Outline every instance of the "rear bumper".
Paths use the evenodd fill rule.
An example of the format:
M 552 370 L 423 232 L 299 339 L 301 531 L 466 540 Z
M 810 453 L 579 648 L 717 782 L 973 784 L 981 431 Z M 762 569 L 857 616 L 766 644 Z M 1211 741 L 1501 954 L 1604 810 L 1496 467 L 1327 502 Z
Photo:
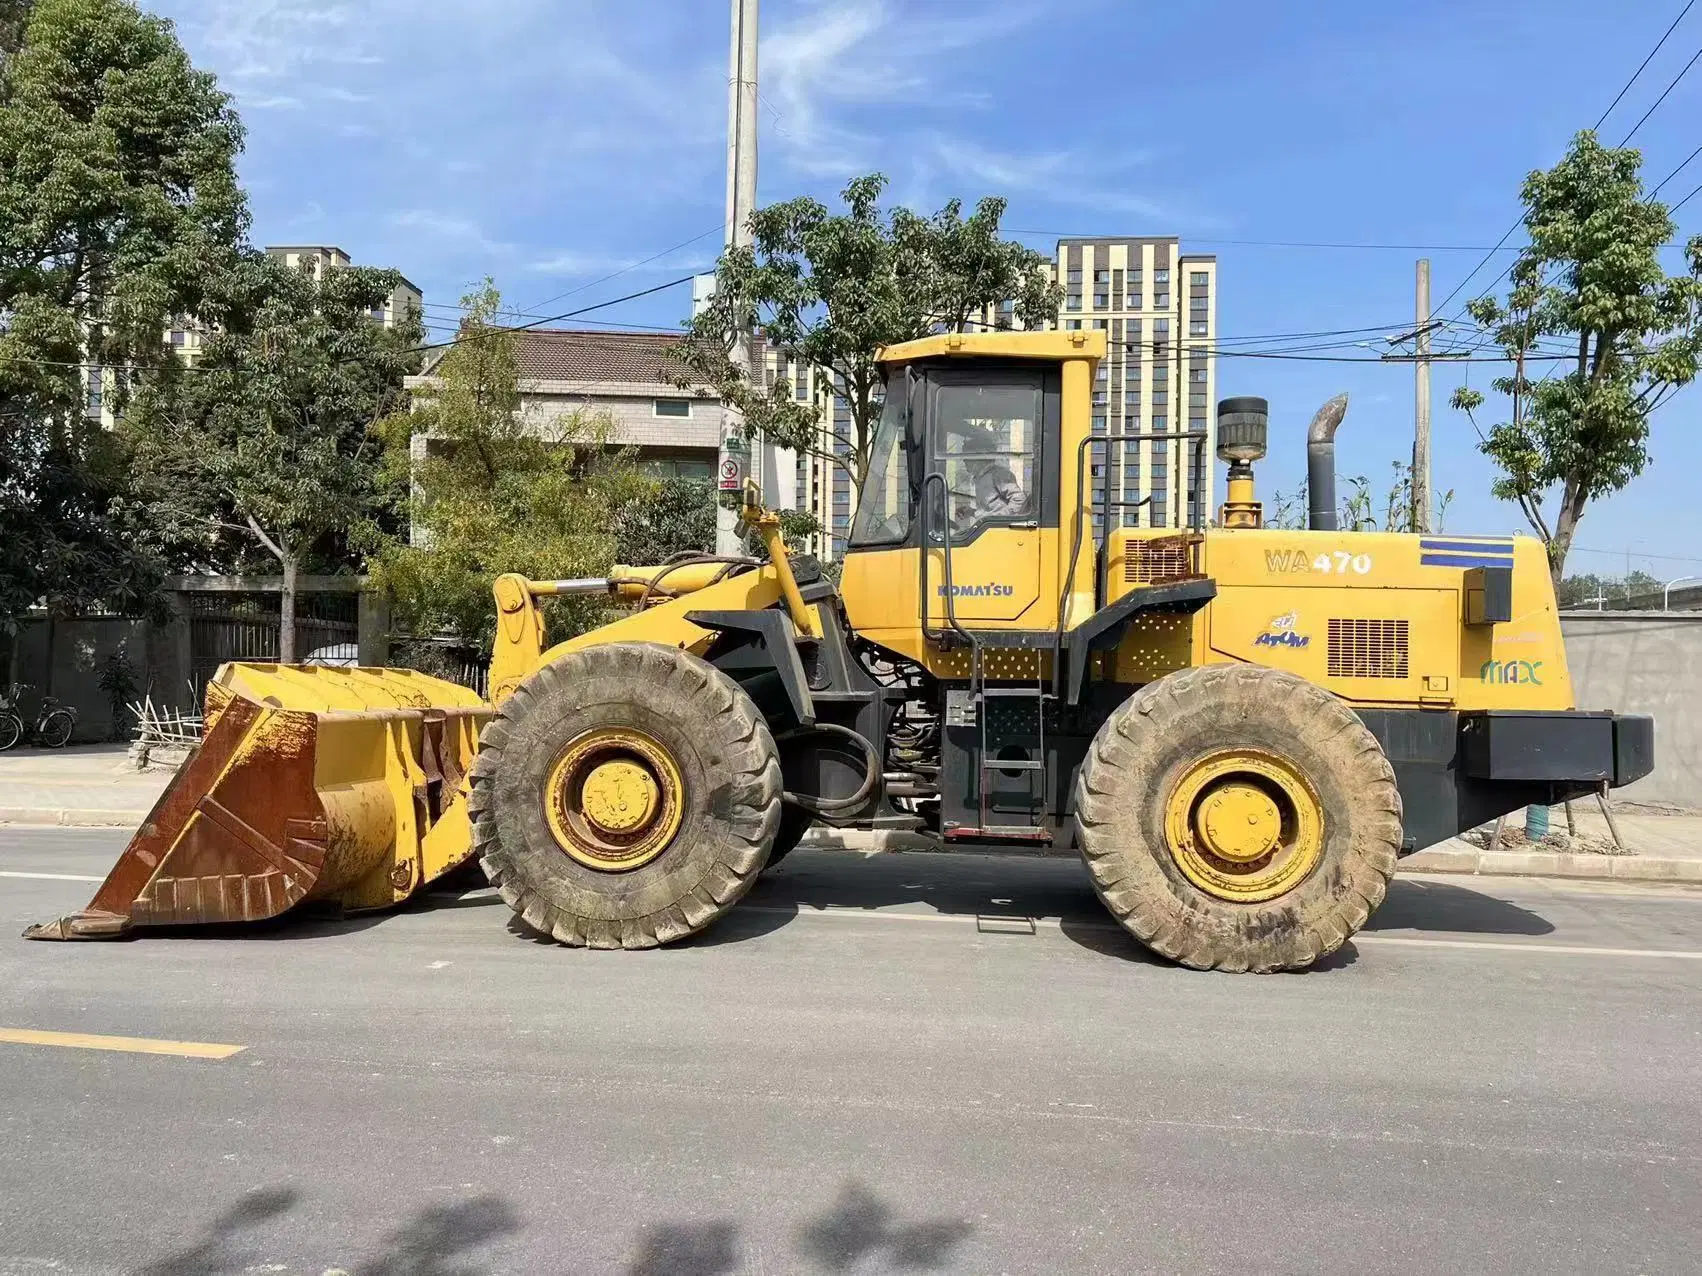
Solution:
M 1551 712 L 1503 710 L 1464 713 L 1446 711 L 1360 709 L 1359 714 L 1380 743 L 1394 770 L 1404 809 L 1405 853 L 1423 849 L 1527 805 L 1549 805 L 1630 783 L 1650 773 L 1654 763 L 1654 726 L 1651 717 L 1572 711 Z
M 1618 788 L 1650 774 L 1654 764 L 1654 724 L 1651 716 L 1569 711 L 1510 711 L 1496 710 L 1461 716 L 1459 761 L 1463 774 L 1474 779 L 1493 781 L 1527 781 L 1598 787 L 1604 782 Z

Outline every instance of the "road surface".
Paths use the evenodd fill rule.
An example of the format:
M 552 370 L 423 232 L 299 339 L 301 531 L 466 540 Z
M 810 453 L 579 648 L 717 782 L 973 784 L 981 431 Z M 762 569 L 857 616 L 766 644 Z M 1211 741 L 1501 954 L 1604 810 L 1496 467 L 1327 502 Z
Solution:
M 875 858 L 801 850 L 700 942 L 652 953 L 572 952 L 519 935 L 489 890 L 436 898 L 397 915 L 266 927 L 256 934 L 52 946 L 14 939 L 26 924 L 82 906 L 122 844 L 121 834 L 0 828 L 0 1272 L 584 1272 L 651 1273 L 1525 1271 L 1695 1271 L 1702 1222 L 1702 892 L 1520 879 L 1400 879 L 1370 930 L 1319 970 L 1267 977 L 1191 973 L 1150 959 L 1109 924 L 1075 862 L 910 854 Z

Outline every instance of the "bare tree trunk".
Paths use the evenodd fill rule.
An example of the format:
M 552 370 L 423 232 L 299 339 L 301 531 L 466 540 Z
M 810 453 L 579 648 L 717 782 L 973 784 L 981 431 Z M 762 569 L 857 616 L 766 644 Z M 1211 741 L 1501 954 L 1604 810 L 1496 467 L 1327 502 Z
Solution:
M 282 585 L 280 607 L 279 663 L 294 664 L 296 659 L 296 608 L 299 565 L 294 555 L 287 553 L 281 556 L 282 574 Z
M 1564 486 L 1553 535 L 1548 547 L 1552 581 L 1558 596 L 1566 561 L 1578 523 L 1581 519 L 1586 504 L 1587 498 L 1571 479 Z

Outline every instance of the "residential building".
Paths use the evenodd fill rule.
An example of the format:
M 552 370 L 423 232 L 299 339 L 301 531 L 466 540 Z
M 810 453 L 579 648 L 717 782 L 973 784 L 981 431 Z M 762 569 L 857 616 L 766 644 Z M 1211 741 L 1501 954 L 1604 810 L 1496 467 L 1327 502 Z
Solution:
M 332 246 L 294 245 L 274 245 L 263 249 L 267 254 L 293 269 L 306 268 L 315 279 L 321 279 L 327 269 L 348 268 L 354 264 L 345 250 Z M 372 309 L 371 316 L 387 327 L 395 327 L 411 312 L 417 317 L 423 313 L 423 295 L 420 289 L 404 277 L 383 304 Z
M 1091 476 L 1100 527 L 1109 508 L 1112 521 L 1128 526 L 1183 526 L 1215 517 L 1214 497 L 1217 377 L 1216 256 L 1183 254 L 1177 236 L 1061 239 L 1050 270 L 1065 291 L 1055 325 L 1063 330 L 1096 329 L 1107 332 L 1108 357 L 1099 367 L 1093 389 L 1092 429 L 1104 435 L 1205 433 L 1203 448 L 1178 439 L 1105 442 L 1094 445 Z M 991 327 L 1022 327 L 1008 302 L 985 313 L 981 320 Z
M 613 424 L 609 442 L 636 448 L 642 466 L 660 475 L 712 478 L 719 453 L 720 403 L 707 386 L 678 387 L 680 371 L 669 352 L 683 338 L 669 334 L 539 328 L 515 332 L 522 420 L 540 433 L 548 433 L 563 420 L 576 414 L 605 417 Z M 435 373 L 448 346 L 430 353 L 420 376 L 407 378 L 408 387 L 435 385 Z

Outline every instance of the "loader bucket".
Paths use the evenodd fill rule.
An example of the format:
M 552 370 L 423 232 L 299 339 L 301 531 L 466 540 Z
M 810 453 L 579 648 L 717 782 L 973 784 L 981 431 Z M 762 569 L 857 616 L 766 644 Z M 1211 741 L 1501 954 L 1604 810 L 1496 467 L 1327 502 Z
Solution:
M 148 815 L 85 911 L 28 929 L 25 937 L 43 939 L 118 938 L 134 928 L 260 921 L 312 901 L 351 911 L 393 906 L 471 857 L 466 776 L 491 707 L 467 688 L 407 670 L 227 663 L 208 686 L 202 741 Z

